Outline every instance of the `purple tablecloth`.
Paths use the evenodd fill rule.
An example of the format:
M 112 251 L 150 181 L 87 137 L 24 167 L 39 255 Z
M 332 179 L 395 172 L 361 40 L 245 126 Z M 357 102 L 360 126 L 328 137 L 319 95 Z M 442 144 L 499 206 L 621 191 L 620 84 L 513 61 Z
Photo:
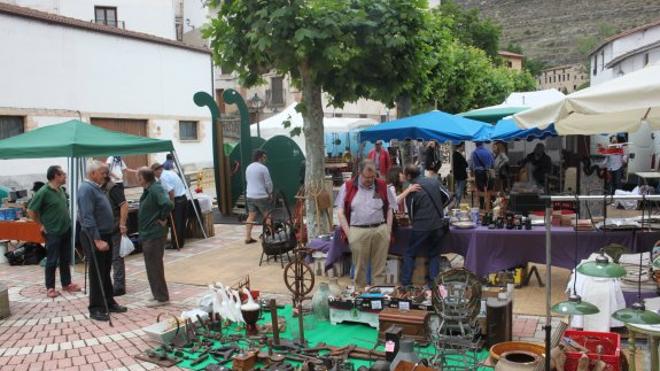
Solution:
M 484 226 L 471 229 L 452 229 L 442 241 L 442 253 L 460 253 L 465 259 L 465 267 L 480 277 L 495 272 L 531 262 L 545 264 L 545 227 L 536 227 L 531 230 L 490 230 Z M 619 243 L 634 251 L 650 249 L 660 237 L 660 232 L 604 231 L 577 232 L 578 260 L 586 258 L 592 253 L 611 243 Z M 574 267 L 574 257 L 576 242 L 576 234 L 571 227 L 552 227 L 552 265 L 570 269 Z M 326 269 L 328 269 L 341 258 L 343 254 L 349 254 L 350 250 L 347 244 L 339 239 L 339 232 L 337 228 L 333 240 L 327 241 L 316 239 L 311 241 L 309 245 L 311 248 L 327 252 Z M 399 228 L 395 237 L 395 242 L 390 248 L 390 254 L 402 255 L 408 245 L 411 232 L 411 228 Z

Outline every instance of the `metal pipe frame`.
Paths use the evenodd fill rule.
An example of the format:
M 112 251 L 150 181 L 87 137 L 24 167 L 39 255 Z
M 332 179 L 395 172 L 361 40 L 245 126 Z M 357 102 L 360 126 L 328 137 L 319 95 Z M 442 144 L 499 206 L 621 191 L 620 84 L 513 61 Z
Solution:
M 551 358 L 550 360 L 552 331 L 551 300 L 551 290 L 552 286 L 551 282 L 551 241 L 552 219 L 552 202 L 571 201 L 579 200 L 580 201 L 604 201 L 609 200 L 650 201 L 660 201 L 660 195 L 566 195 L 559 195 L 551 196 L 540 196 L 540 198 L 546 200 L 545 218 L 546 234 L 546 323 L 544 327 L 545 331 L 545 370 L 550 371 Z

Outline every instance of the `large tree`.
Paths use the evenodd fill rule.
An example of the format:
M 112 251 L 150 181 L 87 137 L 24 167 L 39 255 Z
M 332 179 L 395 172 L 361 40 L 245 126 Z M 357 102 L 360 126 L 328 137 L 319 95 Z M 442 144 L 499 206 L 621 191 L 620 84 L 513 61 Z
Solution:
M 420 64 L 419 35 L 424 28 L 427 14 L 425 0 L 236 0 L 230 1 L 210 0 L 208 5 L 220 11 L 203 32 L 210 41 L 216 62 L 237 72 L 243 85 L 248 87 L 263 83 L 261 76 L 268 71 L 289 74 L 302 90 L 302 101 L 298 107 L 304 118 L 303 132 L 307 149 L 305 185 L 311 190 L 323 188 L 324 170 L 324 145 L 322 91 L 329 94 L 332 105 L 340 106 L 345 102 L 354 101 L 361 97 L 376 99 L 390 105 L 409 88 Z M 307 200 L 307 224 L 311 237 L 327 230 L 315 224 L 315 203 Z

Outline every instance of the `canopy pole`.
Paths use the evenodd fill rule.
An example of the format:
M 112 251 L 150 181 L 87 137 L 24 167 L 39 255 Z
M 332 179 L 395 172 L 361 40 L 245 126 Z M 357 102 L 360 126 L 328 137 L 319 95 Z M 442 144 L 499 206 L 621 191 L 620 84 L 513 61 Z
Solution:
M 198 223 L 205 239 L 208 239 L 208 234 L 206 233 L 204 225 L 201 218 L 201 214 L 196 205 L 191 191 L 188 185 L 182 168 L 179 161 L 178 156 L 174 149 L 169 153 L 171 153 L 178 171 L 183 181 L 186 191 L 186 192 L 189 197 L 193 207 L 196 217 Z M 220 150 L 224 151 L 224 147 Z
M 71 230 L 70 246 L 71 250 L 71 258 L 70 265 L 75 265 L 75 246 L 76 224 L 76 216 L 75 179 L 76 168 L 75 165 L 74 158 L 70 157 L 67 157 L 67 169 L 69 173 L 68 179 L 68 192 L 70 196 L 69 201 L 69 215 L 72 223 Z
M 544 327 L 545 329 L 545 371 L 551 371 L 551 340 L 552 334 L 551 293 L 552 280 L 551 269 L 551 239 L 552 217 L 553 209 L 551 200 L 546 200 L 545 219 L 546 232 L 545 236 L 546 248 L 546 322 Z

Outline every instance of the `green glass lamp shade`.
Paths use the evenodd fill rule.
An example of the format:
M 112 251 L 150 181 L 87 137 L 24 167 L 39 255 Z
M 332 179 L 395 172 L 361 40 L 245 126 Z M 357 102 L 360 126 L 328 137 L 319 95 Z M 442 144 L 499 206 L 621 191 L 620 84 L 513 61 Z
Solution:
M 660 256 L 659 256 L 655 258 L 652 265 L 654 269 L 659 270 L 660 270 Z
M 599 313 L 599 309 L 594 305 L 588 302 L 583 302 L 579 295 L 573 294 L 575 295 L 570 295 L 568 300 L 560 302 L 554 305 L 551 309 L 553 313 L 564 315 L 589 315 Z
M 617 311 L 612 314 L 612 317 L 615 319 L 625 323 L 647 325 L 656 325 L 660 324 L 660 315 L 654 312 L 645 310 L 645 306 L 640 303 L 634 303 L 631 308 L 625 308 Z
M 615 263 L 611 263 L 604 255 L 601 250 L 601 255 L 596 258 L 596 261 L 584 263 L 577 267 L 577 271 L 582 274 L 593 277 L 606 278 L 619 278 L 625 276 L 626 272 L 624 268 L 620 265 Z

